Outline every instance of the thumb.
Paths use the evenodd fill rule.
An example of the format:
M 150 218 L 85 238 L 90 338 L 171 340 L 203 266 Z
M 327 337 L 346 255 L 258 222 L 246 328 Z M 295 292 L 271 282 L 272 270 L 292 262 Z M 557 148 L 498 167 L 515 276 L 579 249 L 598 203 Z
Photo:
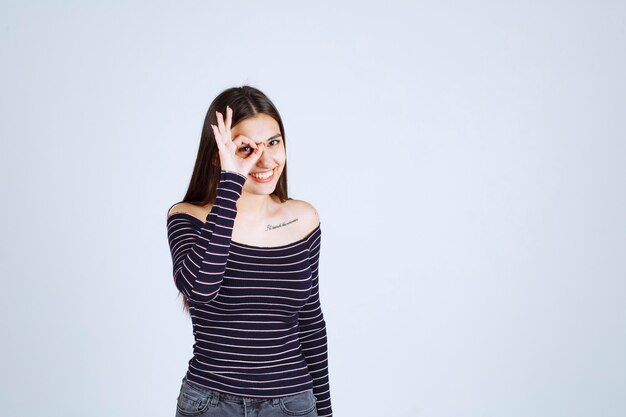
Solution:
M 259 144 L 242 162 L 242 168 L 248 173 L 257 162 L 263 154 L 264 148 L 264 144 Z
M 247 159 L 249 159 L 251 163 L 255 163 L 259 160 L 265 149 L 265 143 L 260 143 L 254 150 Z

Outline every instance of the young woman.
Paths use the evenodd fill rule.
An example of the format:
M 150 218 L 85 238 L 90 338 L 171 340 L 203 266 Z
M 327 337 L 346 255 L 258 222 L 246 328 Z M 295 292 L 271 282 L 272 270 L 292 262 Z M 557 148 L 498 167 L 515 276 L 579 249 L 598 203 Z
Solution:
M 326 327 L 320 304 L 318 275 L 321 234 L 319 217 L 313 206 L 303 201 L 288 198 L 284 128 L 278 111 L 266 95 L 254 87 L 244 86 L 225 90 L 214 99 L 206 115 L 198 153 L 190 184 L 184 199 L 170 208 L 167 219 L 168 238 L 172 256 L 174 283 L 183 296 L 184 305 L 191 317 L 195 342 L 177 401 L 177 416 L 263 417 L 282 416 L 332 416 L 329 383 Z

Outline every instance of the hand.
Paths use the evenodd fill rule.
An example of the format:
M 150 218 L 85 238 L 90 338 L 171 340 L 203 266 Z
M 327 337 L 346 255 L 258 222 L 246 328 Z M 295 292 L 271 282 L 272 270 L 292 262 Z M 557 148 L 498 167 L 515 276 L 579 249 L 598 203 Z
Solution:
M 265 148 L 264 142 L 257 146 L 251 139 L 241 135 L 233 140 L 231 136 L 232 109 L 227 105 L 225 122 L 222 113 L 216 111 L 218 126 L 211 124 L 219 152 L 220 164 L 222 170 L 238 172 L 246 177 L 250 171 L 262 154 Z M 243 144 L 245 144 L 253 149 L 244 159 L 237 154 L 237 150 Z

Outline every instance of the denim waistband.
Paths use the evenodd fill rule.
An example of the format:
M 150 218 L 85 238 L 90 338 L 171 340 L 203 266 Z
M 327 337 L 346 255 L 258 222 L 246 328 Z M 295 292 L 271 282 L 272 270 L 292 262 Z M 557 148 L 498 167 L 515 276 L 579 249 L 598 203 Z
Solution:
M 248 397 L 216 391 L 189 380 L 185 375 L 182 380 L 196 389 L 201 391 L 207 394 L 210 394 L 214 401 L 221 400 L 232 401 L 240 403 L 244 403 L 248 404 L 261 402 L 270 400 L 274 402 L 278 401 L 278 397 L 269 397 L 265 398 L 253 397 Z M 313 389 L 309 389 L 302 392 L 311 391 Z M 298 395 L 296 394 L 290 394 L 293 395 Z

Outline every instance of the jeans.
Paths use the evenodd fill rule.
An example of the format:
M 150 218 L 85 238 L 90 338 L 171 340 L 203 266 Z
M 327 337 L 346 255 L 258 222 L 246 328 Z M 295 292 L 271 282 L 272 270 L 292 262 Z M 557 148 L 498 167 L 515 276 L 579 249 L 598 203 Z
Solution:
M 185 376 L 182 381 L 181 389 L 177 401 L 176 417 L 277 417 L 294 416 L 317 417 L 316 400 L 312 389 L 302 393 L 288 396 L 272 398 L 252 398 L 223 393 L 206 388 L 187 380 Z

